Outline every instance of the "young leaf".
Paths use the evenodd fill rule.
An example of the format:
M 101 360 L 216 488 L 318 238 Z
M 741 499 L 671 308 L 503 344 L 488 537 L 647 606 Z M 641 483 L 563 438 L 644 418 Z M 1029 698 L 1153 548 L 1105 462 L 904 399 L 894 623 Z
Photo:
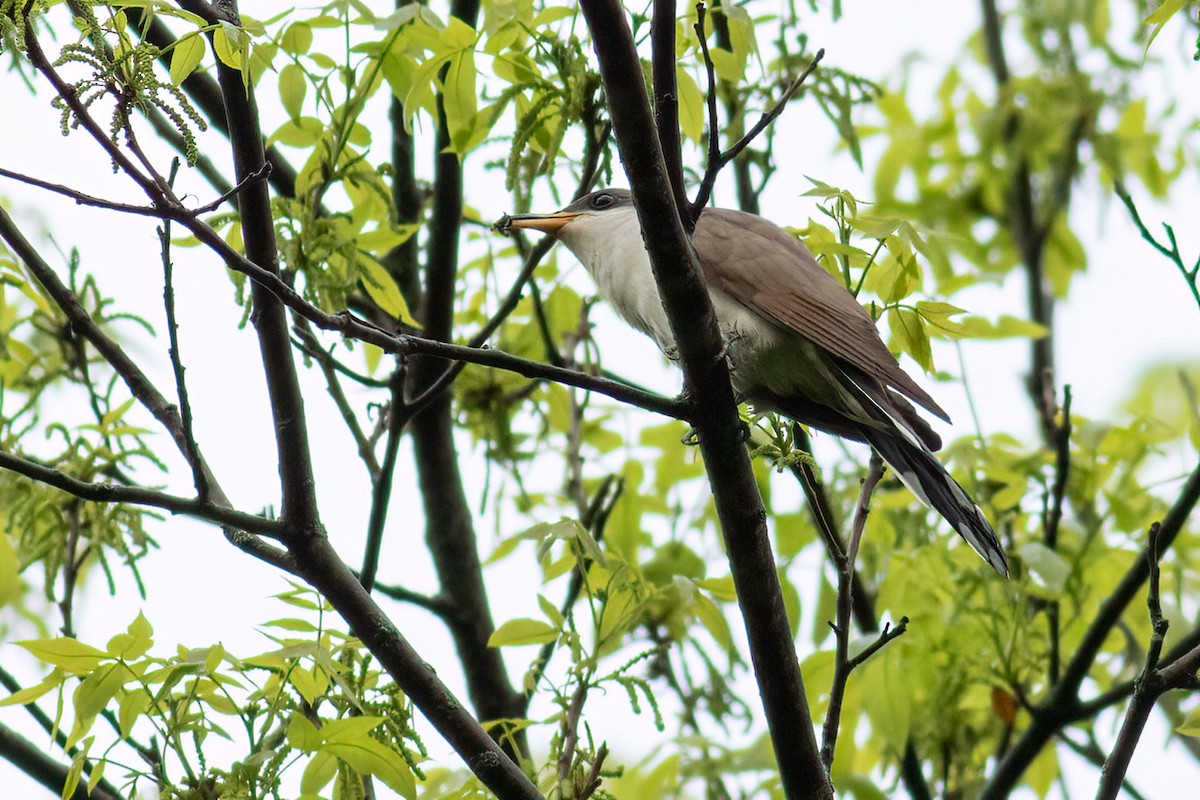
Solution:
M 494 631 L 489 638 L 488 647 L 517 646 L 535 644 L 544 644 L 554 641 L 558 635 L 557 628 L 543 621 L 527 618 L 518 618 L 506 622 Z

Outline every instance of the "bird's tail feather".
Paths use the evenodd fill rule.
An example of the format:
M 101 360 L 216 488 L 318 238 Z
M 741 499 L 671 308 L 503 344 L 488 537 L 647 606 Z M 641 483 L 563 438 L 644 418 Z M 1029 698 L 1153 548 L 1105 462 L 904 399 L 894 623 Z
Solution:
M 917 497 L 940 513 L 965 540 L 1000 574 L 1007 576 L 1008 568 L 1003 550 L 991 526 L 979 508 L 930 451 L 891 431 L 867 428 L 863 432 L 866 439 L 895 472 L 900 479 Z

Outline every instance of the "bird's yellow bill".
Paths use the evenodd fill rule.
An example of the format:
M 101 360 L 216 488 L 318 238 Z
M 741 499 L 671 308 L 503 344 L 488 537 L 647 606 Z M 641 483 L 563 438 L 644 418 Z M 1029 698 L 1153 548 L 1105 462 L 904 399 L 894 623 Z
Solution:
M 507 216 L 497 223 L 497 228 L 502 232 L 507 232 L 513 228 L 523 228 L 537 230 L 547 234 L 554 235 L 566 225 L 578 216 L 579 212 L 569 212 L 561 211 L 550 214 L 525 214 L 513 216 Z

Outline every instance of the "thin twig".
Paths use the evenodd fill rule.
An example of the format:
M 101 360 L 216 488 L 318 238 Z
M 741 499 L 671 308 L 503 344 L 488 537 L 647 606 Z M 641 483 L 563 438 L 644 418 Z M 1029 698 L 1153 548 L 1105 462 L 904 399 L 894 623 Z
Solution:
M 1200 308 L 1200 256 L 1194 266 L 1190 269 L 1184 265 L 1172 225 L 1163 224 L 1170 247 L 1162 244 L 1152 235 L 1143 222 L 1132 198 L 1122 182 L 1117 181 L 1114 187 L 1115 191 L 1127 209 L 1142 238 L 1156 250 L 1175 264 L 1183 276 L 1196 303 Z
M 398 459 L 400 442 L 406 422 L 412 417 L 405 414 L 399 406 L 403 398 L 408 372 L 402 363 L 393 373 L 390 389 L 392 399 L 386 410 L 386 435 L 383 458 L 372 482 L 372 495 L 362 567 L 359 578 L 368 593 L 372 591 L 378 571 L 384 533 Z
M 71 495 L 87 501 L 106 503 L 127 503 L 157 508 L 227 526 L 234 526 L 244 531 L 274 539 L 282 539 L 287 532 L 282 522 L 220 506 L 205 500 L 184 498 L 145 488 L 81 481 L 62 472 L 32 460 L 0 451 L 0 467 L 61 490 Z
M 378 592 L 394 600 L 411 604 L 424 609 L 441 618 L 446 619 L 454 610 L 451 603 L 441 596 L 432 596 L 410 590 L 399 586 L 376 583 L 374 587 Z
M 359 422 L 357 416 L 346 395 L 338 376 L 344 373 L 339 362 L 333 357 L 331 352 L 324 349 L 320 344 L 307 321 L 298 316 L 294 330 L 298 338 L 294 343 L 304 354 L 314 359 L 325 378 L 327 390 L 355 442 L 359 456 L 366 468 L 369 476 L 374 480 L 380 469 L 370 441 Z
M 691 217 L 696 220 L 709 201 L 716 178 L 722 168 L 734 159 L 764 130 L 780 115 L 787 104 L 809 76 L 817 68 L 825 53 L 824 49 L 820 49 L 806 68 L 788 87 L 780 98 L 771 109 L 763 113 L 759 120 L 741 139 L 725 152 L 714 163 L 710 160 L 695 199 L 691 208 Z
M 1103 764 L 1096 800 L 1115 800 L 1121 789 L 1128 766 L 1148 718 L 1159 696 L 1172 687 L 1158 666 L 1169 622 L 1163 615 L 1160 596 L 1160 524 L 1156 521 L 1149 530 L 1147 553 L 1149 568 L 1147 604 L 1152 627 L 1152 633 L 1143 670 L 1136 684 L 1128 709 L 1112 750 Z
M 850 625 L 853 605 L 853 579 L 857 554 L 869 511 L 871 497 L 883 475 L 883 460 L 873 450 L 870 463 L 862 484 L 844 555 L 833 557 L 838 575 L 838 591 L 836 622 L 832 625 L 835 635 L 835 664 L 829 702 L 823 728 L 821 759 L 827 770 L 832 766 L 839 728 L 842 704 L 850 674 L 858 665 L 890 640 L 903 633 L 907 626 L 907 617 L 895 629 L 885 626 L 876 642 L 856 659 L 849 656 Z
M 1058 551 L 1058 532 L 1062 517 L 1066 487 L 1069 479 L 1071 462 L 1070 441 L 1072 430 L 1071 412 L 1072 392 L 1070 384 L 1064 386 L 1063 402 L 1059 414 L 1060 420 L 1055 427 L 1054 441 L 1056 458 L 1055 475 L 1048 507 L 1043 521 L 1045 546 L 1050 550 Z M 1052 598 L 1046 601 L 1047 618 L 1049 625 L 1049 654 L 1048 675 L 1050 684 L 1057 682 L 1061 666 L 1060 643 L 1060 606 L 1058 600 Z
M 182 426 L 185 456 L 193 475 L 193 482 L 199 501 L 207 501 L 209 494 L 209 486 L 194 434 L 192 410 L 185 380 L 185 369 L 180 355 L 173 280 L 173 264 L 170 251 L 170 220 L 165 220 L 158 229 L 164 278 L 163 296 L 169 343 L 168 355 L 172 366 L 179 403 L 179 413 Z M 170 179 L 173 183 L 179 163 L 177 159 L 173 163 Z
M 708 134 L 707 163 L 708 167 L 720 162 L 721 157 L 719 136 L 716 81 L 715 69 L 708 46 L 705 26 L 706 16 L 706 5 L 701 2 L 696 4 L 697 20 L 694 26 L 694 30 L 697 36 L 706 72 L 707 84 L 707 95 L 706 99 L 708 118 Z

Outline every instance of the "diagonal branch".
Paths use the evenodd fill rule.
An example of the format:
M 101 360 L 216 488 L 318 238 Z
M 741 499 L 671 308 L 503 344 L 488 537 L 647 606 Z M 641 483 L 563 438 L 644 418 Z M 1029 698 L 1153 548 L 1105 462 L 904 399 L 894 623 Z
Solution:
M 623 7 L 615 0 L 586 0 L 580 4 L 592 36 L 606 90 L 620 153 L 630 180 L 635 203 L 659 291 L 679 353 L 687 390 L 694 399 L 694 425 L 713 493 L 750 646 L 752 660 L 785 793 L 794 798 L 833 798 L 832 786 L 821 763 L 765 523 L 765 513 L 750 466 L 726 363 L 719 355 L 721 346 L 714 313 L 681 219 L 682 210 L 676 206 L 642 78 L 637 52 Z

